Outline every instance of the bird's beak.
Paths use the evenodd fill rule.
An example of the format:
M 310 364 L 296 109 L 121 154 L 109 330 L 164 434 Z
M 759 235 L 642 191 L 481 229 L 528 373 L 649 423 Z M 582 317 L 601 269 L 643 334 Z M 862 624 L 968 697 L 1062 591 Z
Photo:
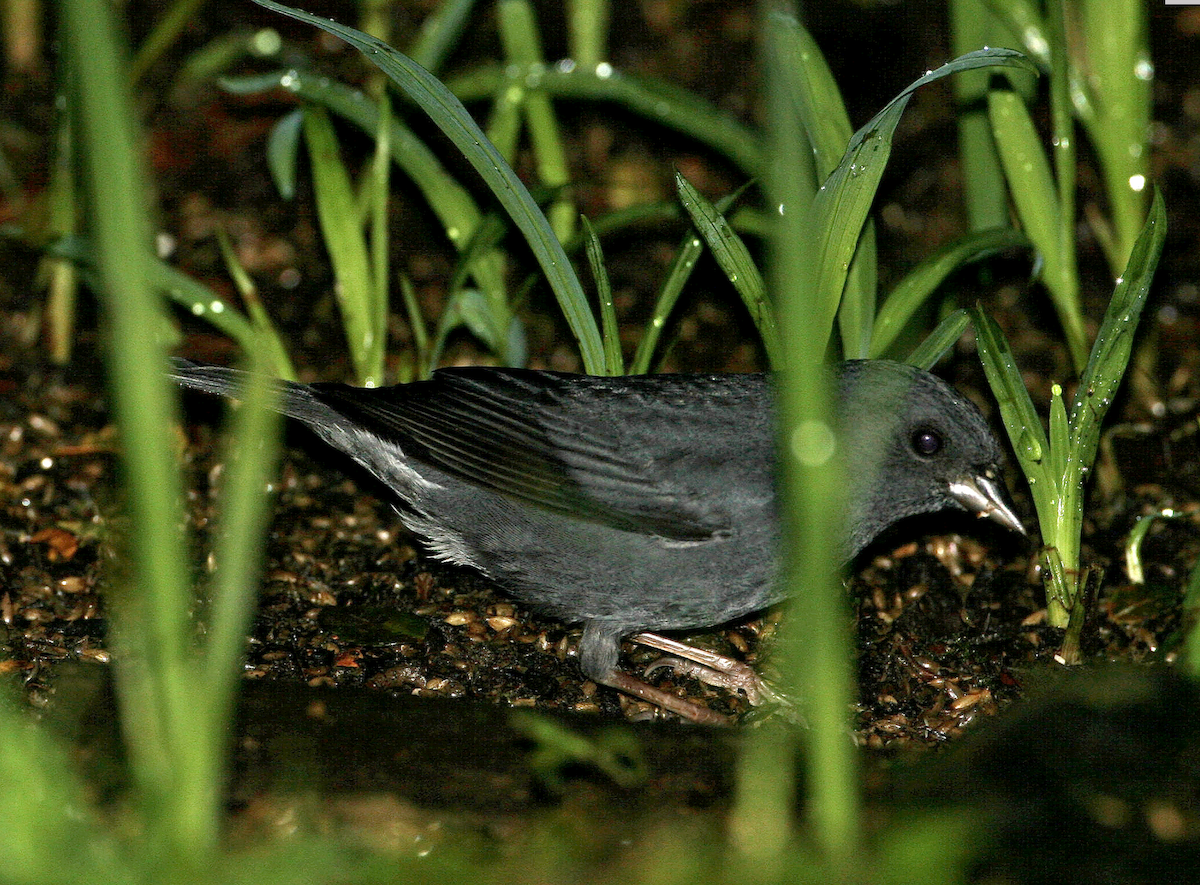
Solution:
M 1004 485 L 998 481 L 995 472 L 990 468 L 983 473 L 951 482 L 949 486 L 950 494 L 967 509 L 1025 535 L 1025 530 L 1013 510 Z

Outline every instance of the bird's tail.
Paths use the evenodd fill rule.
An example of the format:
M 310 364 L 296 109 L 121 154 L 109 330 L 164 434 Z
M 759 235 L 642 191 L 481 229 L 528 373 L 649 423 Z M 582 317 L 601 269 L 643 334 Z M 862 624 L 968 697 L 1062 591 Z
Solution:
M 237 399 L 247 376 L 247 372 L 220 366 L 200 364 L 179 358 L 172 358 L 169 376 L 183 387 L 202 392 Z M 278 380 L 273 382 L 277 392 L 273 406 L 287 416 L 310 425 L 328 420 L 336 413 L 328 406 L 318 400 L 309 386 L 289 381 Z

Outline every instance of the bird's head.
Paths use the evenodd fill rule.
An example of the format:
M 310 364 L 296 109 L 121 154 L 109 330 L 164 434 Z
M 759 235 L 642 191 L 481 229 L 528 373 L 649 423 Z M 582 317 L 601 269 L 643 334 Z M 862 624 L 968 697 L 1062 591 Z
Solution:
M 951 508 L 962 508 L 1023 533 L 1001 476 L 1002 448 L 976 406 L 936 376 L 911 366 L 884 360 L 844 362 L 839 376 L 842 440 L 848 477 L 849 547 L 847 558 L 852 557 L 893 524 L 906 517 Z

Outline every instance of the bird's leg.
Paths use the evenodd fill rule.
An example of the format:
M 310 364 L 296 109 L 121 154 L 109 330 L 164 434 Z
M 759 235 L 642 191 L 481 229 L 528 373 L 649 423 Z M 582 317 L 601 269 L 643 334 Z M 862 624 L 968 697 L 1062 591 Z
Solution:
M 594 681 L 646 701 L 692 722 L 710 725 L 733 725 L 732 718 L 715 712 L 693 702 L 652 686 L 618 668 L 621 627 L 594 620 L 586 622 L 578 647 L 580 666 L 586 676 Z
M 733 724 L 733 718 L 713 711 L 703 706 L 650 685 L 623 671 L 615 670 L 598 681 L 608 686 L 648 702 L 688 720 L 699 724 L 729 726 Z
M 779 700 L 776 694 L 749 665 L 711 651 L 688 645 L 654 633 L 642 632 L 629 637 L 633 641 L 668 653 L 667 657 L 656 660 L 643 671 L 643 675 L 648 676 L 654 671 L 663 667 L 669 667 L 676 672 L 694 677 L 707 684 L 743 692 L 751 705 L 757 706 L 765 700 Z

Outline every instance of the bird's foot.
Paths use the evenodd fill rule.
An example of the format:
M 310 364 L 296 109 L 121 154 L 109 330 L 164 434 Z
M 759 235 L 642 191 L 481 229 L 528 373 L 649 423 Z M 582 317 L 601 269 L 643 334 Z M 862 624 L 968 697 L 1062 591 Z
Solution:
M 640 633 L 631 637 L 632 641 L 669 653 L 664 657 L 656 660 L 643 671 L 643 675 L 648 677 L 657 670 L 666 667 L 678 673 L 696 678 L 706 684 L 742 692 L 752 706 L 757 706 L 766 701 L 778 702 L 780 698 L 749 665 L 711 651 L 692 646 L 652 633 Z

